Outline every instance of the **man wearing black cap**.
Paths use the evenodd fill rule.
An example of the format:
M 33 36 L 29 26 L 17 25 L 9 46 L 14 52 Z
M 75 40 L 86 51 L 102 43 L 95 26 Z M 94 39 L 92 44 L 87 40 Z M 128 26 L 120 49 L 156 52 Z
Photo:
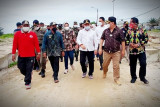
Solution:
M 17 29 L 14 30 L 14 33 L 18 32 L 16 31 L 21 31 L 22 26 L 23 25 L 19 22 L 16 23 Z
M 21 73 L 25 76 L 24 80 L 26 88 L 26 89 L 30 89 L 31 87 L 31 82 L 33 66 L 34 61 L 35 57 L 35 48 L 37 52 L 37 60 L 41 59 L 40 58 L 40 52 L 39 43 L 37 37 L 37 35 L 33 32 L 30 31 L 29 22 L 25 20 L 25 21 L 22 22 L 22 30 L 14 34 L 13 44 L 12 53 L 12 60 L 15 61 L 15 54 L 17 49 L 18 51 L 18 65 L 17 65 L 20 70 Z
M 63 38 L 61 33 L 57 31 L 56 25 L 58 25 L 54 22 L 51 22 L 50 25 L 50 31 L 46 32 L 44 36 L 42 46 L 43 56 L 46 57 L 47 57 L 46 54 L 47 53 L 49 60 L 53 70 L 54 74 L 53 73 L 54 82 L 57 83 L 59 82 L 58 78 L 59 66 L 59 58 L 62 53 L 63 58 L 65 54 L 64 53 L 64 47 Z
M 109 17 L 108 19 L 110 26 L 108 29 L 104 30 L 104 31 L 101 38 L 99 50 L 99 53 L 101 56 L 102 52 L 102 46 L 105 39 L 104 49 L 104 53 L 103 70 L 103 78 L 106 78 L 106 75 L 108 71 L 108 67 L 110 63 L 110 62 L 112 58 L 113 66 L 113 73 L 114 81 L 119 85 L 121 85 L 120 81 L 119 83 L 120 73 L 119 61 L 120 59 L 120 54 L 122 54 L 122 58 L 124 56 L 125 52 L 125 41 L 124 36 L 122 30 L 117 27 L 116 24 L 116 18 L 114 17 Z M 122 44 L 122 53 L 120 53 L 120 44 Z
M 86 56 L 87 56 L 89 63 L 89 72 L 88 74 L 90 79 L 93 79 L 94 65 L 94 53 L 96 56 L 97 52 L 98 45 L 97 41 L 96 32 L 92 30 L 91 30 L 90 26 L 90 22 L 87 18 L 85 21 L 84 19 L 84 29 L 80 30 L 78 34 L 77 41 L 78 45 L 79 43 L 80 49 L 79 47 L 80 53 L 80 63 L 82 68 L 82 72 L 83 72 L 82 78 L 85 78 L 87 73 L 87 68 L 85 64 L 86 60 Z
M 145 48 L 145 44 L 147 44 L 148 40 L 148 36 L 147 32 L 139 28 L 138 27 L 139 21 L 136 17 L 132 17 L 134 18 L 131 18 L 130 23 L 130 29 L 127 34 L 127 38 L 129 42 L 129 50 L 130 56 L 129 54 L 130 62 L 130 70 L 131 76 L 132 80 L 131 78 L 131 83 L 135 83 L 137 78 L 136 73 L 137 58 L 138 59 L 139 59 L 140 64 L 140 68 L 139 73 L 140 80 L 146 84 L 150 83 L 146 80 L 145 75 L 146 77 L 146 59 Z
M 40 28 L 39 21 L 38 20 L 34 20 L 33 23 L 32 31 L 36 33 L 38 38 L 40 49 L 42 47 L 42 43 L 44 35 L 46 31 L 46 29 L 45 29 L 41 27 Z M 36 68 L 37 72 L 40 68 L 41 70 L 41 72 L 39 73 L 43 79 L 45 76 L 46 62 L 46 58 L 42 56 L 41 57 L 39 61 L 36 60 L 34 66 L 34 71 Z M 42 55 L 42 50 L 41 53 Z

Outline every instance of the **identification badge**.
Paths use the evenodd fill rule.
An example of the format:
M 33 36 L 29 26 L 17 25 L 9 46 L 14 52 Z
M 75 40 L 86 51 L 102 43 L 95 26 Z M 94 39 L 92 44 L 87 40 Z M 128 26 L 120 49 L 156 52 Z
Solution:
M 112 37 L 112 34 L 110 34 L 110 37 Z

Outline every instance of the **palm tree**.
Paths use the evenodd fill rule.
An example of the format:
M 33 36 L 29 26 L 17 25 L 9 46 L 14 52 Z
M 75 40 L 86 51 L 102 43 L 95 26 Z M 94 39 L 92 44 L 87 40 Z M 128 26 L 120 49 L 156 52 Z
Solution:
M 149 26 L 154 27 L 154 26 L 158 26 L 158 20 L 154 18 L 151 18 L 149 21 Z

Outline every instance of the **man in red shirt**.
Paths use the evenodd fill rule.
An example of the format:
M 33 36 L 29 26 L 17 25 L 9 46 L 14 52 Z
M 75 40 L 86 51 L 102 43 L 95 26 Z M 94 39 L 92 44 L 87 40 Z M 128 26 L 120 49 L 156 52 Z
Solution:
M 21 73 L 25 76 L 24 80 L 26 88 L 26 89 L 30 89 L 31 87 L 31 79 L 33 66 L 35 58 L 35 48 L 38 53 L 37 58 L 38 59 L 40 59 L 40 52 L 39 43 L 37 37 L 37 36 L 34 32 L 30 32 L 29 29 L 30 29 L 29 24 L 29 22 L 25 20 L 22 22 L 22 26 L 23 26 L 21 31 L 16 32 L 14 35 L 12 51 L 12 61 L 15 61 L 15 58 L 16 50 L 18 50 L 18 68 L 19 68 Z

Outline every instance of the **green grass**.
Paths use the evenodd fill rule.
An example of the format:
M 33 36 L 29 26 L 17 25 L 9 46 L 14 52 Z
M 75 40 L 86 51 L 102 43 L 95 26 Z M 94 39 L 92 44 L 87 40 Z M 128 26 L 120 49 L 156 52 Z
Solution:
M 4 34 L 0 36 L 0 40 L 1 39 L 13 38 L 14 35 L 12 34 Z
M 18 64 L 16 63 L 18 62 L 11 62 L 13 63 L 9 64 L 8 68 L 12 67 Z
M 154 29 L 150 30 L 153 32 L 160 32 L 160 30 Z

